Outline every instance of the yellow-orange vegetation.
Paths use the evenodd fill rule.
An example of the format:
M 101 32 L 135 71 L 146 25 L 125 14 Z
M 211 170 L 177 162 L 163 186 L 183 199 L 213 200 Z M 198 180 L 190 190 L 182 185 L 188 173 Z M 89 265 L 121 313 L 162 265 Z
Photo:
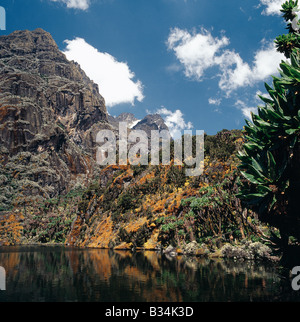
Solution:
M 144 245 L 144 249 L 147 250 L 155 250 L 158 245 L 158 239 L 159 233 L 159 229 L 154 229 L 151 236 Z
M 21 222 L 24 218 L 24 216 L 20 213 L 10 213 L 3 216 L 0 220 L 0 238 L 2 246 L 7 246 L 16 245 L 20 243 L 20 241 L 22 234 L 23 227 L 21 223 Z
M 101 170 L 97 188 L 91 190 L 84 200 L 83 206 L 77 213 L 65 242 L 68 245 L 84 247 L 126 249 L 132 249 L 133 243 L 128 241 L 135 236 L 135 233 L 141 237 L 144 249 L 156 249 L 159 245 L 160 224 L 156 220 L 160 218 L 164 219 L 172 216 L 179 217 L 181 212 L 181 200 L 195 196 L 199 197 L 199 188 L 210 186 L 214 183 L 219 182 L 236 169 L 234 163 L 211 160 L 208 156 L 205 160 L 205 167 L 202 177 L 193 178 L 185 177 L 179 166 L 174 170 L 173 165 L 143 168 L 135 168 L 131 166 L 124 166 L 114 165 L 108 166 Z M 13 212 L 0 220 L 0 240 L 2 244 L 15 244 L 19 242 L 23 229 L 20 216 Z M 120 229 L 125 230 L 124 241 L 120 236 Z M 123 204 L 119 202 L 122 194 L 126 197 Z M 121 205 L 125 204 L 125 209 Z
M 68 245 L 74 246 L 77 242 L 79 239 L 82 227 L 82 223 L 83 223 L 81 218 L 79 217 L 81 216 L 77 216 L 76 220 L 74 221 L 73 226 L 71 232 L 68 237 L 65 243 Z
M 142 185 L 142 184 L 146 183 L 146 181 L 154 178 L 155 176 L 155 174 L 152 170 L 152 172 L 148 173 L 144 176 L 140 178 L 140 179 L 137 183 L 138 185 Z
M 109 243 L 117 237 L 117 233 L 113 231 L 113 223 L 110 216 L 106 218 L 105 218 L 97 223 L 94 231 L 92 235 L 90 236 L 86 236 L 86 237 L 80 245 L 80 246 L 84 246 L 102 248 L 109 248 Z
M 128 223 L 125 227 L 126 231 L 129 233 L 138 231 L 143 225 L 147 223 L 147 219 L 146 217 L 142 217 L 135 220 L 133 220 Z

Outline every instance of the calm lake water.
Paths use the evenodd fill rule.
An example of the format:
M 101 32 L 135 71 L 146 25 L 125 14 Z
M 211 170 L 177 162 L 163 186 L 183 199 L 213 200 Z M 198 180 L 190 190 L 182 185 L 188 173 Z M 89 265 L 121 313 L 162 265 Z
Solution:
M 271 265 L 259 264 L 251 262 L 215 261 L 204 259 L 188 259 L 181 257 L 173 259 L 155 252 L 138 252 L 116 251 L 92 249 L 79 249 L 59 247 L 0 247 L 0 266 L 5 269 L 5 290 L 0 291 L 0 302 L 76 302 L 183 302 L 268 301 L 299 301 L 299 292 L 293 291 L 290 282 L 283 279 L 279 269 Z

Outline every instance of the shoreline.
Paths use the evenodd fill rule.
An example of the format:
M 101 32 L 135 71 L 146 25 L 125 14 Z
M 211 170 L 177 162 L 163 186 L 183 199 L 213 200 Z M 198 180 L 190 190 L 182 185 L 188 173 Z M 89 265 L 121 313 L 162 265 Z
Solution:
M 60 243 L 48 242 L 49 243 L 28 242 L 12 245 L 0 245 L 0 251 L 2 247 L 57 247 L 63 247 L 77 249 L 85 249 L 89 250 L 96 249 L 101 250 L 124 251 L 133 253 L 138 252 L 144 252 L 148 251 L 160 253 L 170 258 L 175 258 L 179 256 L 183 256 L 189 258 L 203 258 L 215 260 L 221 259 L 225 260 L 230 259 L 238 261 L 247 261 L 279 263 L 282 256 L 274 255 L 272 249 L 266 245 L 260 242 L 243 241 L 242 243 L 235 244 L 225 243 L 222 247 L 211 250 L 205 243 L 200 245 L 195 242 L 190 243 L 181 248 L 174 246 L 150 248 L 138 247 L 135 248 L 131 247 L 117 247 L 111 248 L 107 247 L 83 246 L 75 246 L 64 243 Z

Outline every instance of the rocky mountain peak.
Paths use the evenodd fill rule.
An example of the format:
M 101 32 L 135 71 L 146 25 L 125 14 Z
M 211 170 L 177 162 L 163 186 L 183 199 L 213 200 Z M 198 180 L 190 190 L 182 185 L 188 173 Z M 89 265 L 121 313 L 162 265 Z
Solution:
M 127 122 L 129 128 L 133 130 L 144 130 L 147 134 L 149 138 L 151 135 L 151 130 L 165 130 L 169 131 L 169 129 L 162 117 L 158 114 L 149 114 L 145 116 L 142 120 L 138 120 L 132 113 L 123 113 L 116 117 L 114 117 L 109 115 L 108 118 L 109 122 L 113 127 L 114 129 L 118 130 L 119 126 L 119 122 Z
M 160 131 L 165 130 L 169 131 L 169 129 L 162 117 L 158 114 L 151 114 L 147 115 L 139 122 L 132 128 L 135 130 L 144 130 L 147 134 L 149 138 L 151 136 L 151 132 L 152 130 L 156 130 Z
M 51 35 L 51 34 L 47 32 L 40 28 L 33 31 L 25 30 L 15 31 L 9 35 L 0 37 L 1 45 L 1 50 L 7 50 L 8 52 L 12 52 L 18 55 L 21 54 L 27 54 L 46 51 L 58 51 L 58 47 Z M 3 56 L 4 52 L 0 55 Z
M 118 129 L 119 125 L 119 122 L 126 122 L 129 128 L 131 128 L 135 125 L 136 125 L 139 120 L 131 113 L 127 113 L 125 112 L 116 117 L 110 116 L 109 115 L 109 120 L 110 124 L 112 124 L 115 129 Z
M 95 138 L 99 130 L 105 128 L 111 128 L 108 123 L 105 102 L 98 90 L 98 86 L 89 79 L 79 65 L 66 59 L 49 33 L 41 29 L 32 30 L 16 31 L 9 35 L 0 37 L 0 182 L 4 191 L 0 191 L 2 203 L 6 204 L 15 199 L 26 201 L 26 196 L 42 196 L 48 198 L 69 190 L 77 184 L 83 184 L 93 175 L 95 168 Z
M 121 114 L 117 117 L 115 118 L 119 121 L 127 122 L 125 121 L 129 122 L 132 122 L 137 120 L 137 119 L 134 115 L 133 113 L 128 113 L 126 112 Z

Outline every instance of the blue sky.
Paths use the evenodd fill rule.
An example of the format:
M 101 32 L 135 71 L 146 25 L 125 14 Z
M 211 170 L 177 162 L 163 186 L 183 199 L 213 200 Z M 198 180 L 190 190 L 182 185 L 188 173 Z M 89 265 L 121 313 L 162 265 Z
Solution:
M 148 113 L 160 112 L 173 131 L 186 129 L 203 130 L 209 134 L 214 134 L 223 129 L 241 129 L 245 123 L 245 119 L 260 103 L 256 95 L 265 93 L 264 82 L 272 83 L 270 75 L 275 75 L 280 61 L 283 57 L 276 52 L 273 45 L 274 37 L 287 32 L 279 11 L 282 0 L 113 0 L 1 0 L 0 5 L 6 9 L 6 31 L 0 31 L 0 35 L 8 34 L 16 30 L 42 28 L 51 33 L 61 50 L 71 59 L 77 60 L 86 72 L 99 86 L 100 92 L 106 100 L 108 112 L 116 116 L 123 112 L 131 112 L 141 119 Z

